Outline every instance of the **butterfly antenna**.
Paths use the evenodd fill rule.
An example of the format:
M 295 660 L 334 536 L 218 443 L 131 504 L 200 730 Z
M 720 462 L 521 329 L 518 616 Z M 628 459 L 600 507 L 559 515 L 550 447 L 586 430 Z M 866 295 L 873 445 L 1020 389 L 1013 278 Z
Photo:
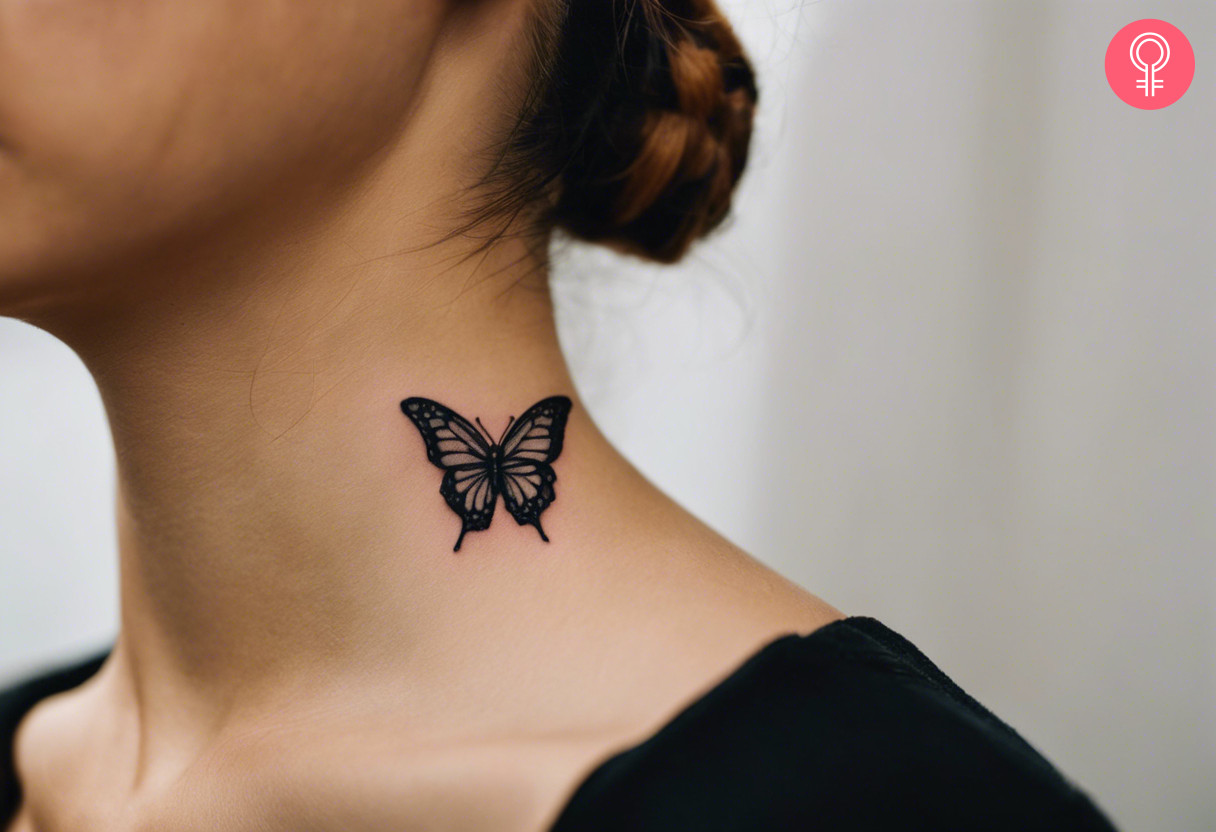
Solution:
M 475 421 L 476 423 L 482 431 L 488 441 L 492 444 L 496 444 L 493 439 L 490 433 L 484 426 L 481 422 L 479 417 L 475 417 Z
M 509 430 L 511 425 L 513 422 L 515 417 L 512 414 L 509 418 L 507 425 L 504 429 L 503 433 L 500 437 L 497 444 L 501 444 L 506 434 Z

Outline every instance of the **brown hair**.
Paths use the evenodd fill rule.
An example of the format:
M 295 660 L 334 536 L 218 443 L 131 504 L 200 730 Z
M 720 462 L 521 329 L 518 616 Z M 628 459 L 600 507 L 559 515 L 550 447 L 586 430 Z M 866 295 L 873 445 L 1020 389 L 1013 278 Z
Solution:
M 522 213 L 540 239 L 547 240 L 550 230 L 560 227 L 576 237 L 665 264 L 679 260 L 694 241 L 719 226 L 729 211 L 732 192 L 746 165 L 757 91 L 753 70 L 733 30 L 713 0 L 536 0 L 528 33 L 528 79 L 521 109 L 504 138 L 493 147 L 490 171 L 475 186 L 482 195 L 463 231 L 496 217 L 508 225 Z

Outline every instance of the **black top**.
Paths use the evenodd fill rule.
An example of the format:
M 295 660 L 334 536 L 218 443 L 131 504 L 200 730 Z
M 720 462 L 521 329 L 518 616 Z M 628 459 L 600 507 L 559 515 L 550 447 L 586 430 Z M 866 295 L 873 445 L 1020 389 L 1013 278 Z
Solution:
M 761 830 L 986 830 L 1075 830 L 1113 832 L 1113 827 L 1095 805 L 1016 732 L 964 692 L 911 643 L 872 617 L 853 616 L 829 624 L 807 635 L 789 634 L 766 643 L 719 683 L 691 703 L 646 740 L 606 758 L 580 783 L 549 832 L 650 832 L 757 832 Z M 108 651 L 68 664 L 61 664 L 0 693 L 0 828 L 10 820 L 19 802 L 19 789 L 12 772 L 12 739 L 17 722 L 40 698 L 79 685 L 99 668 Z

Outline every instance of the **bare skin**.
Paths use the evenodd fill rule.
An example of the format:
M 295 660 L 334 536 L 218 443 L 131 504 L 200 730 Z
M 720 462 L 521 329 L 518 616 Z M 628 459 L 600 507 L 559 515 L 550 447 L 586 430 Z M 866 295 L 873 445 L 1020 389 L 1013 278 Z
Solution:
M 578 400 L 555 335 L 544 266 L 513 238 L 467 260 L 468 239 L 410 251 L 450 225 L 479 144 L 505 113 L 525 1 L 378 0 L 358 4 L 217 0 L 181 4 L 0 0 L 0 310 L 58 335 L 82 357 L 101 389 L 117 453 L 122 626 L 114 652 L 98 674 L 78 689 L 46 700 L 22 721 L 15 749 L 26 801 L 8 832 L 96 830 L 545 830 L 584 776 L 607 754 L 643 738 L 773 637 L 813 630 L 843 615 L 722 539 L 649 484 L 601 435 Z M 575 399 L 557 472 L 558 499 L 543 517 L 550 544 L 504 515 L 451 552 L 459 522 L 438 496 L 439 476 L 397 404 L 411 394 L 437 399 L 499 432 L 509 416 L 554 393 Z

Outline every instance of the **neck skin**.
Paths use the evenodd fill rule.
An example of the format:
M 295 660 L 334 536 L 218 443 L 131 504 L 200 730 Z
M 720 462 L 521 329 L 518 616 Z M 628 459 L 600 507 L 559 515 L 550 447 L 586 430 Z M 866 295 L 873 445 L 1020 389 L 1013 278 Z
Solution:
M 587 691 L 569 680 L 594 679 L 606 660 L 634 667 L 662 693 L 664 677 L 683 693 L 678 644 L 736 593 L 742 566 L 722 556 L 735 550 L 653 488 L 603 439 L 575 394 L 556 336 L 544 265 L 528 258 L 522 241 L 509 238 L 471 259 L 456 245 L 402 252 L 401 226 L 376 219 L 406 212 L 385 209 L 373 184 L 358 203 L 268 240 L 265 231 L 145 264 L 133 285 L 158 288 L 106 300 L 103 313 L 58 329 L 94 374 L 110 421 L 117 459 L 121 626 L 114 653 L 97 679 L 136 738 L 135 781 L 168 781 L 223 737 L 293 714 L 348 708 L 353 690 L 438 733 L 516 730 L 522 718 L 579 722 Z M 417 395 L 435 399 L 499 435 L 509 417 L 555 393 L 575 400 L 556 470 L 556 500 L 543 517 L 550 544 L 499 507 L 489 530 L 467 534 L 459 554 L 452 551 L 461 523 L 438 493 L 442 472 L 427 461 L 421 436 L 400 410 L 400 400 Z M 729 659 L 698 656 L 712 672 L 757 644 L 757 636 L 733 625 L 719 640 Z M 681 616 L 666 654 L 649 628 L 667 614 Z M 689 565 L 708 554 L 719 562 L 713 575 Z M 632 708 L 635 686 L 621 689 L 617 705 Z M 529 684 L 503 685 L 526 668 Z
M 590 521 L 588 467 L 617 460 L 576 402 L 558 470 L 558 498 L 543 518 L 554 542 L 546 546 L 530 527 L 518 527 L 500 506 L 490 530 L 469 534 L 460 553 L 451 551 L 461 523 L 438 494 L 442 472 L 427 461 L 421 437 L 398 407 L 408 395 L 431 397 L 498 432 L 508 418 L 549 394 L 575 395 L 556 338 L 543 267 L 523 258 L 520 243 L 505 242 L 485 256 L 457 263 L 459 251 L 440 248 L 402 255 L 396 229 L 378 228 L 359 214 L 257 247 L 257 257 L 239 261 L 241 246 L 226 249 L 223 284 L 211 278 L 217 259 L 199 257 L 161 274 L 155 298 L 113 305 L 122 312 L 68 339 L 91 370 L 101 391 L 116 447 L 122 631 L 114 654 L 150 734 L 171 726 L 205 735 L 245 700 L 326 674 L 365 673 L 422 662 L 429 676 L 442 672 L 436 645 L 490 644 L 503 635 L 496 586 L 507 571 L 521 595 L 602 530 Z

